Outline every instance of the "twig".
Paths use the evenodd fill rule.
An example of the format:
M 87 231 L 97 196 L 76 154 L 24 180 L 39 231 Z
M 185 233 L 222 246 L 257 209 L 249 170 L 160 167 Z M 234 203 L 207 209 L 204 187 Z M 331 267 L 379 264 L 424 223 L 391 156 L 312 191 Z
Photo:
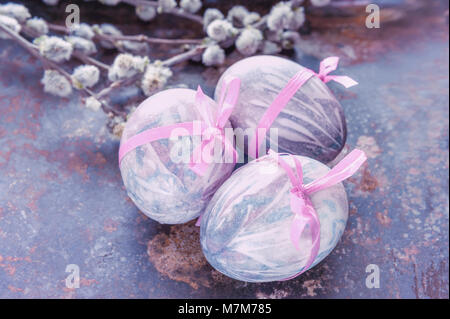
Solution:
M 31 54 L 41 61 L 43 65 L 44 69 L 52 69 L 57 71 L 65 77 L 73 84 L 71 75 L 60 66 L 54 62 L 43 56 L 39 52 L 37 46 L 33 44 L 24 38 L 19 34 L 14 32 L 7 27 L 0 23 L 0 30 L 1 30 L 11 36 L 11 38 L 24 48 Z M 104 100 L 100 100 L 97 94 L 86 88 L 81 89 L 87 94 L 96 98 L 101 102 L 103 111 L 106 113 L 111 112 L 117 115 L 124 116 L 125 113 L 120 111 L 113 108 Z
M 90 64 L 98 67 L 107 71 L 109 70 L 109 66 L 105 64 L 100 61 L 88 56 L 83 53 L 78 51 L 74 51 L 72 55 L 73 56 L 82 62 L 86 64 Z M 32 37 L 32 36 L 29 30 L 26 26 L 22 24 L 22 28 L 21 33 L 23 33 L 28 36 Z M 42 56 L 40 55 L 36 57 L 40 58 Z M 64 27 L 60 27 L 64 29 L 66 28 Z M 26 39 L 24 39 L 27 43 Z
M 203 24 L 203 18 L 200 16 L 186 12 L 184 10 L 177 8 L 166 13 L 174 14 L 173 15 L 186 18 L 196 22 L 200 24 Z
M 168 67 L 182 62 L 190 59 L 198 55 L 203 52 L 206 48 L 206 46 L 205 45 L 202 45 L 195 47 L 192 49 L 183 53 L 176 55 L 162 62 L 162 65 Z
M 18 34 L 11 30 L 7 27 L 0 23 L 0 30 L 1 30 L 11 36 L 11 38 L 24 48 L 31 54 L 42 62 L 43 62 L 47 63 L 46 59 L 38 52 L 36 46 L 34 45 Z M 44 67 L 46 66 L 45 64 Z
M 258 29 L 262 29 L 266 26 L 266 22 L 268 17 L 267 15 L 265 16 L 263 16 L 260 20 L 253 24 L 253 27 Z
M 200 44 L 202 41 L 202 39 L 175 39 L 161 38 L 149 37 L 143 34 L 133 35 L 112 35 L 102 34 L 96 33 L 95 37 L 101 40 L 107 40 L 112 42 L 119 41 L 125 41 L 142 42 L 152 44 L 171 44 L 175 45 L 190 44 Z M 64 26 L 48 23 L 48 26 L 50 30 L 63 33 L 69 34 L 70 30 Z
M 116 88 L 125 87 L 134 83 L 138 80 L 141 75 L 140 73 L 137 74 L 129 78 L 127 78 L 120 80 L 112 82 L 109 86 L 104 88 L 100 92 L 96 93 L 96 97 L 99 99 L 104 98 Z
M 203 24 L 203 19 L 201 16 L 187 12 L 179 8 L 175 8 L 166 12 L 162 12 L 165 13 L 172 14 L 177 16 L 186 18 L 196 22 L 200 24 Z M 156 8 L 158 7 L 158 3 L 153 1 L 141 0 L 122 0 L 122 2 L 130 5 L 137 6 L 150 6 Z
M 200 44 L 202 41 L 202 39 L 173 39 L 159 38 L 149 37 L 145 35 L 141 34 L 137 35 L 117 35 L 95 34 L 99 39 L 113 41 L 124 41 L 143 42 L 151 44 L 172 44 L 176 45 L 187 44 Z
M 109 71 L 110 67 L 102 62 L 84 54 L 80 52 L 75 51 L 72 53 L 72 57 L 73 56 L 82 62 L 86 64 L 90 64 L 96 66 L 101 69 L 108 71 Z

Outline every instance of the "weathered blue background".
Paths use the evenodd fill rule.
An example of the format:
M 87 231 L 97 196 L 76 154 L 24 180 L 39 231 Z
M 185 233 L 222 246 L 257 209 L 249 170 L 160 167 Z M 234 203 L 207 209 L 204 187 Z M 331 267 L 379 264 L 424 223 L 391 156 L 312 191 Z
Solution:
M 349 16 L 326 17 L 317 12 L 311 19 L 312 33 L 307 35 L 292 58 L 311 68 L 317 68 L 320 59 L 333 53 L 343 57 L 339 73 L 349 75 L 361 82 L 359 86 L 345 91 L 335 84 L 330 85 L 345 108 L 348 124 L 348 145 L 365 150 L 369 157 L 368 165 L 346 183 L 350 202 L 350 217 L 344 236 L 333 253 L 314 269 L 291 281 L 262 284 L 248 284 L 229 279 L 213 270 L 202 256 L 198 242 L 198 229 L 192 225 L 162 226 L 150 220 L 138 211 L 126 195 L 117 166 L 118 141 L 107 132 L 104 113 L 96 113 L 82 107 L 78 96 L 68 99 L 54 98 L 43 93 L 39 81 L 42 76 L 41 64 L 10 41 L 0 41 L 0 298 L 95 298 L 234 297 L 282 298 L 312 297 L 317 298 L 448 298 L 448 244 L 449 198 L 448 179 L 449 77 L 448 12 L 446 3 L 413 1 L 407 8 L 402 1 L 392 1 L 394 6 L 384 8 L 381 29 L 364 28 L 365 13 L 363 8 Z M 130 34 L 144 28 L 148 34 L 175 37 L 185 33 L 186 28 L 169 31 L 167 19 L 174 25 L 189 26 L 189 37 L 201 32 L 175 17 L 160 17 L 151 27 L 136 21 L 129 7 L 107 8 L 90 3 L 82 5 L 82 20 L 93 23 L 116 21 Z M 204 69 L 199 65 L 185 64 L 177 68 L 171 85 L 184 83 L 193 89 L 199 84 L 212 96 L 215 81 L 223 70 Z M 60 23 L 65 5 L 50 9 L 34 1 L 23 1 L 32 4 L 32 13 Z M 81 275 L 81 288 L 72 290 L 65 286 L 67 264 L 79 264 Z M 367 264 L 377 264 L 381 272 L 380 289 L 367 289 L 365 283 Z M 168 48 L 160 47 L 153 55 L 166 56 Z M 268 10 L 263 1 L 257 1 L 255 7 Z

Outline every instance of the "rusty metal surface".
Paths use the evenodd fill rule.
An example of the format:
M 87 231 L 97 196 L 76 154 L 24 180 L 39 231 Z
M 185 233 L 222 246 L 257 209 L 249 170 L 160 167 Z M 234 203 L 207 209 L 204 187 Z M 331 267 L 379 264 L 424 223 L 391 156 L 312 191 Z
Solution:
M 54 98 L 43 93 L 39 81 L 42 75 L 41 65 L 17 45 L 1 40 L 0 51 L 0 298 L 229 298 L 448 298 L 449 156 L 448 26 L 445 3 L 426 9 L 407 10 L 414 1 L 394 2 L 394 10 L 404 17 L 385 24 L 378 30 L 365 29 L 360 15 L 338 19 L 331 31 L 318 22 L 332 19 L 315 15 L 311 24 L 323 26 L 304 36 L 304 43 L 289 57 L 311 68 L 317 68 L 319 59 L 330 54 L 344 56 L 340 71 L 360 81 L 359 87 L 347 91 L 329 84 L 345 108 L 348 124 L 348 145 L 366 150 L 369 158 L 367 166 L 346 184 L 350 203 L 350 216 L 344 236 L 330 256 L 312 270 L 293 280 L 266 284 L 248 284 L 230 279 L 213 270 L 202 255 L 198 241 L 199 230 L 192 224 L 172 226 L 160 225 L 141 214 L 127 197 L 117 166 L 118 141 L 109 134 L 105 125 L 106 117 L 82 107 L 78 96 L 68 99 Z M 183 83 L 193 88 L 199 83 L 211 96 L 215 82 L 223 70 L 205 69 L 195 64 L 186 64 L 177 68 L 172 85 Z M 65 286 L 67 264 L 76 264 L 80 267 L 81 288 L 71 290 Z M 367 264 L 378 264 L 381 274 L 380 289 L 368 289 L 365 284 Z M 33 1 L 33 13 L 58 21 L 57 8 L 47 9 Z M 99 20 L 118 19 L 112 8 L 103 8 Z M 125 27 L 135 31 L 132 18 Z M 94 23 L 95 15 L 91 12 L 87 21 Z M 165 21 L 158 21 L 151 32 Z

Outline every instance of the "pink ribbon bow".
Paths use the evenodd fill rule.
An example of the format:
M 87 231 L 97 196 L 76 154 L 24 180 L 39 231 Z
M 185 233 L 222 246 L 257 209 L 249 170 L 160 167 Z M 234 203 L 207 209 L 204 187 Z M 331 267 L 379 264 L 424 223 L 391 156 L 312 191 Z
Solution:
M 321 61 L 319 68 L 319 73 L 315 73 L 313 70 L 309 70 L 318 76 L 325 84 L 332 80 L 342 85 L 346 88 L 348 88 L 358 84 L 359 83 L 347 76 L 327 75 L 331 72 L 337 69 L 338 64 L 339 60 L 339 57 L 329 57 Z
M 208 105 L 207 99 L 199 85 L 198 87 L 196 97 L 196 107 L 206 126 L 202 133 L 203 139 L 201 144 L 194 149 L 192 159 L 190 164 L 190 168 L 199 175 L 203 176 L 205 174 L 208 164 L 203 155 L 203 150 L 206 149 L 209 156 L 213 150 L 215 140 L 219 140 L 224 147 L 225 153 L 229 150 L 232 150 L 234 163 L 237 162 L 238 155 L 232 143 L 225 137 L 224 128 L 238 100 L 240 84 L 240 79 L 233 77 L 229 77 L 224 80 L 223 90 L 222 88 L 218 106 L 218 111 L 216 116 L 213 111 Z
M 291 182 L 292 186 L 290 197 L 290 206 L 292 211 L 295 215 L 291 225 L 290 234 L 290 239 L 297 250 L 301 249 L 299 242 L 301 236 L 307 225 L 311 232 L 312 242 L 312 246 L 309 257 L 305 265 L 301 271 L 285 280 L 291 279 L 299 275 L 308 270 L 316 258 L 318 254 L 320 246 L 320 222 L 317 214 L 310 199 L 310 195 L 316 192 L 337 184 L 353 175 L 366 160 L 367 158 L 363 151 L 355 149 L 350 153 L 335 166 L 324 176 L 306 185 L 303 184 L 303 173 L 300 161 L 294 156 L 287 154 L 279 154 L 269 151 L 269 154 L 277 156 L 279 165 L 285 170 Z M 291 157 L 295 164 L 295 171 L 292 170 L 288 163 L 281 158 L 282 155 L 287 155 Z
M 339 61 L 339 57 L 329 57 L 321 61 L 318 73 L 306 68 L 303 68 L 292 77 L 282 91 L 277 96 L 263 115 L 257 126 L 255 133 L 250 140 L 248 154 L 254 158 L 259 158 L 259 148 L 266 135 L 267 130 L 269 129 L 279 114 L 295 94 L 312 76 L 316 75 L 325 83 L 333 80 L 348 88 L 359 83 L 347 76 L 327 75 L 336 69 Z
M 162 139 L 169 138 L 173 136 L 189 136 L 199 135 L 204 136 L 200 145 L 195 148 L 189 166 L 196 174 L 203 176 L 209 164 L 204 157 L 203 151 L 206 147 L 210 155 L 213 148 L 215 140 L 218 138 L 224 147 L 225 151 L 232 150 L 233 154 L 233 163 L 237 162 L 238 155 L 232 143 L 225 138 L 224 132 L 224 128 L 230 116 L 239 96 L 240 79 L 233 77 L 227 77 L 224 82 L 221 95 L 216 113 L 209 105 L 206 97 L 199 85 L 196 95 L 196 108 L 202 119 L 200 130 L 196 129 L 196 122 L 184 122 L 162 127 L 148 129 L 132 137 L 120 145 L 119 152 L 119 165 L 126 154 L 138 147 L 151 142 Z

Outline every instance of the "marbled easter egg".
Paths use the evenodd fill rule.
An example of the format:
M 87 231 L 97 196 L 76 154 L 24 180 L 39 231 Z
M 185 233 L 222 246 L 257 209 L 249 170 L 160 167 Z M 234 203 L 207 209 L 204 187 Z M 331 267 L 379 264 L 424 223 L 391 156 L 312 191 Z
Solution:
M 270 148 L 278 151 L 310 157 L 325 163 L 332 161 L 339 153 L 345 144 L 346 140 L 346 123 L 343 108 L 326 85 L 317 76 L 313 76 L 298 90 L 274 121 L 271 127 L 278 130 L 278 137 L 267 131 L 267 143 L 270 143 Z M 227 76 L 235 76 L 241 79 L 240 95 L 237 103 L 230 118 L 233 128 L 249 129 L 253 132 L 264 113 L 293 76 L 304 67 L 290 60 L 274 56 L 254 56 L 239 61 L 228 68 L 221 77 L 216 87 L 215 98 L 219 98 L 223 80 Z M 247 154 L 247 141 L 244 150 Z M 241 149 L 245 146 L 237 144 Z M 253 136 L 252 132 L 246 136 Z
M 162 139 L 145 144 L 134 149 L 125 155 L 120 164 L 120 169 L 123 181 L 129 196 L 140 210 L 151 218 L 161 223 L 174 224 L 187 222 L 199 216 L 203 211 L 215 191 L 228 177 L 234 168 L 234 164 L 224 161 L 219 161 L 209 164 L 206 174 L 200 176 L 191 170 L 183 154 L 188 152 L 188 162 L 194 146 L 193 139 L 190 135 L 174 139 Z M 137 134 L 148 129 L 162 127 L 183 122 L 198 121 L 202 120 L 195 107 L 195 97 L 196 91 L 188 89 L 170 89 L 158 93 L 148 98 L 136 109 L 128 120 L 121 139 L 121 144 Z M 209 107 L 217 109 L 217 105 L 211 98 L 207 97 Z M 228 122 L 226 127 L 231 127 Z
M 234 279 L 250 282 L 266 282 L 283 280 L 299 273 L 307 263 L 312 245 L 311 234 L 308 228 L 302 233 L 299 241 L 301 250 L 297 250 L 290 239 L 290 230 L 294 215 L 290 206 L 290 192 L 292 185 L 284 169 L 280 167 L 272 156 L 266 155 L 239 168 L 230 177 L 216 192 L 202 217 L 201 228 L 201 246 L 207 260 L 217 270 Z M 320 220 L 320 249 L 310 269 L 322 260 L 333 250 L 344 231 L 348 215 L 348 205 L 346 193 L 341 182 L 329 188 L 313 193 L 310 198 Z M 297 156 L 303 167 L 305 184 L 325 175 L 330 169 L 323 164 L 308 157 Z M 286 162 L 293 168 L 295 167 L 292 159 L 286 158 Z

